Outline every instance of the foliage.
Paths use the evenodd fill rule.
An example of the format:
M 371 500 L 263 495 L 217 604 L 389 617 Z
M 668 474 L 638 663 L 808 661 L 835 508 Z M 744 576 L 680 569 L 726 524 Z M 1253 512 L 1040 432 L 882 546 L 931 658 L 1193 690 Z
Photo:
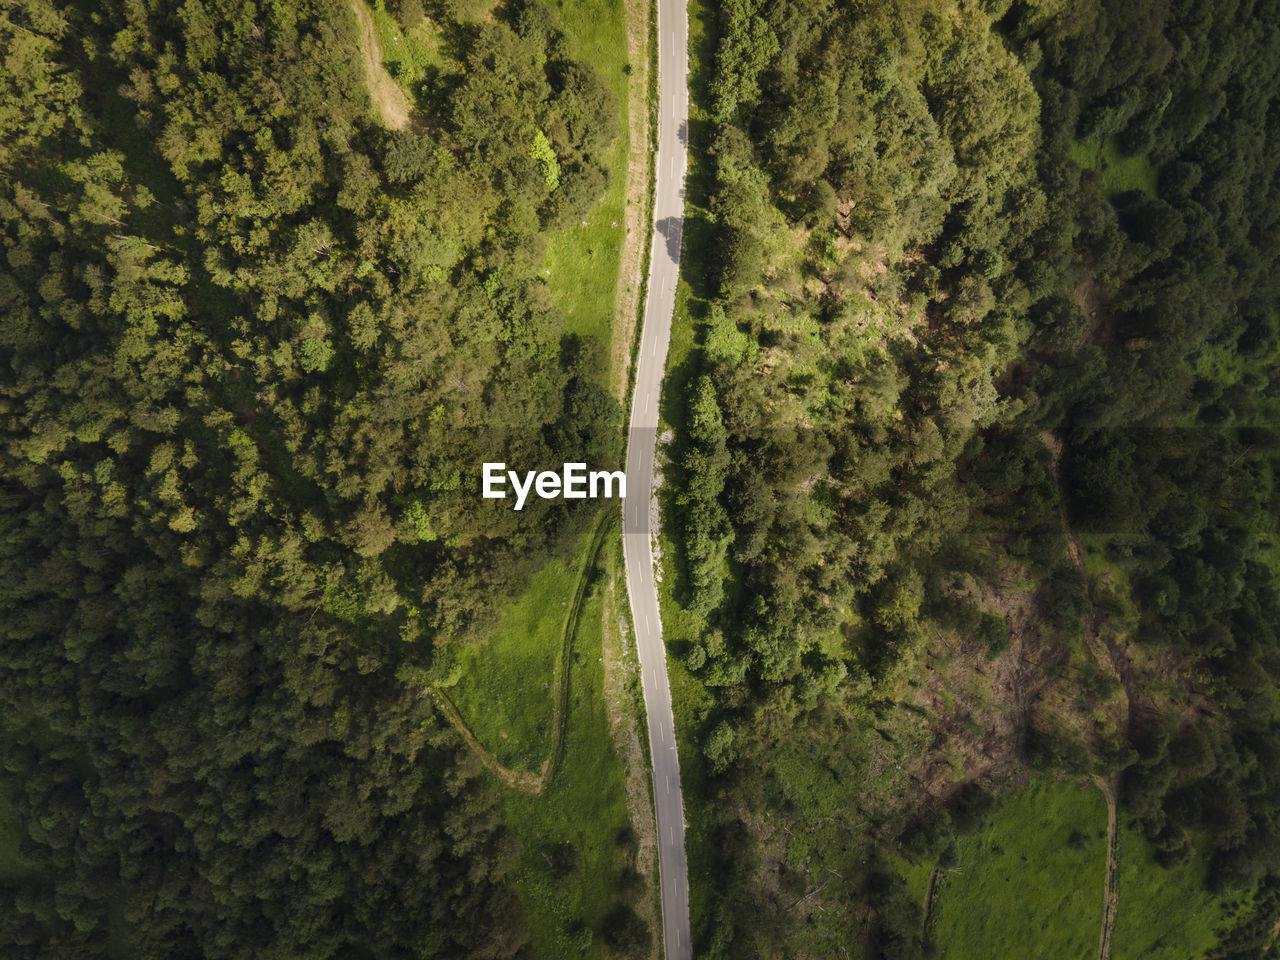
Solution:
M 606 184 L 598 159 L 616 133 L 615 105 L 591 66 L 566 58 L 563 38 L 533 3 L 463 30 L 446 6 L 432 14 L 465 71 L 444 75 L 418 98 L 425 132 L 388 133 L 371 122 L 358 72 L 356 20 L 340 0 L 243 6 L 204 0 L 66 5 L 40 0 L 1 10 L 5 134 L 0 145 L 1 481 L 6 641 L 0 667 L 5 756 L 31 877 L 6 880 L 2 938 L 12 956 L 99 957 L 124 942 L 135 957 L 513 956 L 527 928 L 509 879 L 520 848 L 500 823 L 485 773 L 422 694 L 429 675 L 452 673 L 448 649 L 475 641 L 493 625 L 497 598 L 582 528 L 583 512 L 540 501 L 519 517 L 477 496 L 480 461 L 616 463 L 621 413 L 600 385 L 599 348 L 570 337 L 536 273 L 546 228 L 563 210 L 590 205 Z M 541 130 L 563 167 L 553 192 L 528 145 Z
M 719 8 L 714 52 L 697 71 L 706 172 L 693 183 L 694 288 L 710 296 L 694 309 L 700 346 L 681 361 L 670 503 L 682 533 L 672 622 L 701 701 L 691 730 L 714 774 L 702 788 L 706 829 L 722 839 L 710 868 L 721 893 L 698 936 L 705 956 L 830 951 L 866 909 L 868 955 L 917 956 L 924 948 L 893 866 L 905 849 L 933 850 L 958 828 L 958 793 L 973 776 L 955 743 L 985 730 L 955 699 L 1017 721 L 995 764 L 1121 775 L 1123 802 L 1168 866 L 1207 846 L 1212 889 L 1240 897 L 1274 873 L 1279 806 L 1277 680 L 1274 477 L 1277 216 L 1275 3 L 957 4 L 948 0 L 901 4 L 793 0 Z M 1032 653 L 1055 695 L 1023 703 L 973 665 L 966 676 L 982 693 L 939 691 L 928 668 L 973 655 L 1007 665 Z M 833 776 L 820 839 L 797 840 L 796 752 L 811 754 Z M 1102 544 L 1106 568 L 1095 573 L 1072 560 L 1081 534 Z M 815 888 L 823 910 L 805 916 L 784 908 Z M 796 846 L 795 874 L 778 876 L 766 865 Z M 788 825 L 753 842 L 740 835 L 743 823 Z M 922 799 L 920 781 L 944 759 L 953 782 L 930 781 Z M 1026 603 L 1018 642 L 1011 642 L 1012 609 Z M 831 841 L 866 834 L 865 846 Z

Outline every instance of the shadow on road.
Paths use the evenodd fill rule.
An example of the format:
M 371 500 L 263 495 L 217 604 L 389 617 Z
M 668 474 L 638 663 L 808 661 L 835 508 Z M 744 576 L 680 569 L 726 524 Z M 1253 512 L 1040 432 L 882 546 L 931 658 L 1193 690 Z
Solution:
M 683 217 L 666 217 L 657 221 L 656 228 L 658 232 L 664 239 L 668 255 L 673 263 L 679 264 L 683 229 Z

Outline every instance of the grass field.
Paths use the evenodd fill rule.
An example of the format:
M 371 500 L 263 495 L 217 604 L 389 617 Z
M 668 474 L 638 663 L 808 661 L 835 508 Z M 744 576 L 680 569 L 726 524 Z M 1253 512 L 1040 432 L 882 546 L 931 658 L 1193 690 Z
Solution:
M 564 759 L 555 778 L 540 795 L 532 796 L 512 790 L 502 791 L 501 804 L 504 822 L 520 840 L 522 849 L 513 885 L 524 904 L 534 956 L 551 960 L 571 956 L 607 958 L 610 954 L 600 935 L 601 923 L 618 902 L 619 876 L 630 863 L 631 852 L 619 839 L 628 824 L 622 769 L 610 736 L 604 700 L 601 654 L 602 595 L 598 586 L 587 592 L 572 647 L 572 685 L 569 697 Z M 600 560 L 609 577 L 617 575 L 621 567 L 621 546 L 614 537 L 605 543 Z M 552 865 L 566 845 L 576 851 L 573 868 L 558 877 Z M 584 930 L 592 930 L 590 944 L 584 952 L 574 940 Z
M 982 832 L 959 839 L 957 865 L 944 873 L 936 894 L 930 931 L 939 956 L 948 960 L 985 960 L 992 957 L 1035 957 L 1041 960 L 1076 960 L 1096 954 L 1100 929 L 1105 857 L 1106 804 L 1097 788 L 1072 783 L 1038 781 L 1010 796 Z M 1215 944 L 1214 928 L 1222 917 L 1222 905 L 1203 890 L 1203 862 L 1180 870 L 1166 870 L 1153 861 L 1151 847 L 1137 831 L 1122 828 L 1118 876 L 1119 910 L 1113 937 L 1113 960 L 1196 960 Z M 906 872 L 912 892 L 923 898 L 929 868 L 920 865 Z
M 1100 791 L 1075 785 L 1037 783 L 1010 797 L 983 832 L 960 839 L 957 866 L 943 876 L 936 899 L 931 927 L 941 955 L 951 960 L 986 960 L 991 957 L 1084 958 L 1097 951 L 1104 879 L 1106 810 Z
M 555 300 L 565 314 L 568 332 L 596 336 L 608 345 L 614 317 L 615 296 L 623 240 L 627 153 L 627 45 L 622 0 L 558 0 L 557 4 L 573 57 L 589 62 L 612 88 L 618 105 L 617 122 L 618 136 L 604 157 L 609 182 L 604 195 L 583 218 L 587 226 L 575 225 L 548 237 L 543 274 Z
M 583 537 L 572 565 L 553 558 L 534 578 L 523 595 L 506 607 L 493 634 L 480 644 L 464 648 L 459 655 L 461 678 L 447 693 L 476 737 L 506 767 L 538 772 L 549 755 L 553 737 L 555 671 L 566 621 L 591 538 Z
M 448 65 L 440 50 L 440 37 L 433 25 L 424 19 L 415 24 L 400 24 L 379 0 L 373 0 L 370 9 L 382 56 L 382 63 L 394 81 L 415 101 L 419 95 L 420 78 L 431 68 L 442 69 Z
M 1134 190 L 1140 190 L 1152 196 L 1157 195 L 1158 171 L 1145 155 L 1129 157 L 1122 155 L 1114 138 L 1095 138 L 1073 142 L 1071 152 L 1072 158 L 1081 166 L 1099 171 L 1104 189 L 1109 195 Z

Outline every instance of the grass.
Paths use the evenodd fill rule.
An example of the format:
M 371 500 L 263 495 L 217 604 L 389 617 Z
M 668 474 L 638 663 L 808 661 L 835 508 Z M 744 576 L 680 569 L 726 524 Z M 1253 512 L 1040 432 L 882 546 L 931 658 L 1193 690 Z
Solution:
M 960 839 L 956 869 L 946 874 L 938 892 L 932 923 L 934 938 L 948 960 L 984 959 L 995 956 L 1084 958 L 1097 950 L 1102 902 L 1105 859 L 1106 805 L 1099 791 L 1074 784 L 1038 782 L 1010 797 L 983 832 Z
M 1201 858 L 1183 866 L 1165 869 L 1155 861 L 1152 847 L 1141 834 L 1131 830 L 1122 832 L 1118 873 L 1119 909 L 1113 934 L 1113 960 L 1190 960 L 1204 956 L 1218 944 L 1215 929 L 1224 918 L 1223 903 L 1210 895 L 1204 888 L 1208 867 L 1207 859 Z
M 447 693 L 476 737 L 506 767 L 538 772 L 549 755 L 553 739 L 555 667 L 562 642 L 564 625 L 592 539 L 583 537 L 572 565 L 553 558 L 533 578 L 526 592 L 507 607 L 494 633 L 482 644 L 466 647 L 460 653 L 461 679 Z M 587 626 L 585 610 L 578 620 L 580 629 Z
M 371 6 L 371 13 L 382 56 L 382 63 L 394 81 L 415 101 L 420 94 L 419 84 L 429 69 L 441 69 L 446 65 L 440 49 L 440 37 L 430 22 L 424 19 L 416 24 L 402 26 L 386 8 L 384 2 L 374 2 Z
M 1093 137 L 1072 143 L 1071 154 L 1074 161 L 1082 167 L 1099 171 L 1104 189 L 1108 195 L 1138 190 L 1156 197 L 1158 190 L 1158 171 L 1146 155 L 1126 156 L 1122 154 L 1114 137 Z
M 631 862 L 631 851 L 618 839 L 628 824 L 622 768 L 610 736 L 604 699 L 602 653 L 602 592 L 597 582 L 586 594 L 571 650 L 572 684 L 569 695 L 564 759 L 555 778 L 540 795 L 532 796 L 513 790 L 502 791 L 500 803 L 504 823 L 520 839 L 521 851 L 511 884 L 525 907 L 533 956 L 550 960 L 570 956 L 605 958 L 610 955 L 600 934 L 603 920 L 618 902 L 619 875 Z M 601 564 L 609 577 L 617 576 L 621 568 L 620 542 L 612 536 L 601 550 Z M 548 862 L 565 843 L 575 850 L 577 866 L 558 877 Z M 584 928 L 592 931 L 590 946 L 582 952 L 574 942 L 575 933 Z
M 609 179 L 605 194 L 582 219 L 586 226 L 575 225 L 549 236 L 542 270 L 554 299 L 565 315 L 567 332 L 598 337 L 608 346 L 613 323 L 617 284 L 624 233 L 624 213 L 628 148 L 627 129 L 627 42 L 622 0 L 558 0 L 557 5 L 572 57 L 590 62 L 614 92 L 618 107 L 618 135 L 602 159 Z
M 947 960 L 984 960 L 993 956 L 1026 956 L 1049 960 L 1074 960 L 1096 954 L 1100 928 L 1106 845 L 1106 806 L 1098 789 L 1069 782 L 1037 781 L 1009 797 L 982 832 L 960 838 L 956 866 L 945 873 L 937 891 L 931 927 L 934 944 Z M 1167 871 L 1154 861 L 1150 844 L 1137 831 L 1122 827 L 1118 875 L 1119 911 L 1112 942 L 1114 960 L 1193 960 L 1215 945 L 1214 929 L 1223 916 L 1222 905 L 1203 889 L 1205 862 Z M 911 890 L 922 897 L 929 872 L 921 866 L 907 873 Z

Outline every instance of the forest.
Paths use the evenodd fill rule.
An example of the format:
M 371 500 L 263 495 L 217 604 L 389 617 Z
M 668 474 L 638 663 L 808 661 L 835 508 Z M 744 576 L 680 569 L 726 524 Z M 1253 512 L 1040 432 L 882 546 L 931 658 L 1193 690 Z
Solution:
M 402 75 L 414 89 L 412 125 L 393 131 L 377 120 L 361 75 L 357 18 L 347 1 L 115 0 L 92 4 L 33 0 L 0 8 L 0 501 L 3 644 L 0 648 L 0 938 L 6 958 L 511 957 L 526 944 L 526 919 L 505 878 L 518 853 L 483 770 L 426 694 L 495 620 L 497 589 L 516 589 L 552 556 L 568 556 L 593 517 L 560 501 L 532 500 L 521 516 L 479 497 L 479 461 L 618 463 L 622 413 L 605 385 L 605 343 L 571 334 L 539 273 L 547 236 L 589 209 L 607 184 L 600 153 L 618 136 L 618 103 L 593 65 L 572 59 L 554 8 L 534 0 L 503 5 L 498 16 L 452 0 L 392 5 L 405 22 L 430 14 L 445 53 L 431 68 Z
M 692 186 L 683 317 L 692 345 L 672 362 L 679 391 L 664 411 L 678 432 L 667 452 L 678 559 L 668 629 L 686 670 L 677 685 L 706 775 L 697 788 L 692 863 L 716 892 L 693 911 L 703 957 L 838 955 L 903 958 L 941 955 L 903 881 L 905 865 L 950 862 L 957 838 L 984 823 L 1003 789 L 1035 773 L 1102 783 L 1166 868 L 1208 857 L 1206 890 L 1239 906 L 1219 934 L 1218 957 L 1257 957 L 1271 945 L 1280 908 L 1280 636 L 1277 398 L 1280 6 L 1263 0 L 1109 2 L 728 0 L 703 14 L 692 143 L 702 158 Z
M 1277 345 L 1280 334 L 1280 5 L 1273 0 L 728 0 L 689 7 L 695 26 L 689 240 L 663 412 L 675 434 L 665 451 L 663 603 L 682 742 L 697 957 L 942 956 L 914 884 L 988 844 L 1006 794 L 1030 784 L 1067 810 L 1092 810 L 1061 784 L 1099 789 L 1159 871 L 1197 878 L 1196 901 L 1221 905 L 1213 957 L 1246 960 L 1273 948 L 1280 914 L 1280 644 Z M 531 919 L 511 880 L 523 853 L 489 774 L 427 692 L 454 684 L 513 596 L 556 559 L 567 572 L 597 518 L 591 505 L 531 498 L 520 513 L 480 497 L 478 463 L 619 465 L 624 412 L 608 387 L 608 345 L 565 317 L 542 268 L 551 237 L 583 219 L 610 184 L 604 156 L 620 134 L 618 99 L 597 66 L 574 57 L 555 3 L 404 0 L 375 6 L 394 25 L 430 19 L 438 44 L 430 61 L 394 61 L 410 112 L 399 129 L 381 121 L 361 71 L 359 20 L 347 0 L 251 3 L 228 0 L 31 0 L 0 6 L 0 623 L 0 942 L 14 959 L 528 957 Z M 604 932 L 555 916 L 586 950 L 642 953 L 646 936 L 629 905 Z M 580 869 L 578 852 L 540 854 L 553 876 Z M 636 836 L 609 838 L 629 859 Z

